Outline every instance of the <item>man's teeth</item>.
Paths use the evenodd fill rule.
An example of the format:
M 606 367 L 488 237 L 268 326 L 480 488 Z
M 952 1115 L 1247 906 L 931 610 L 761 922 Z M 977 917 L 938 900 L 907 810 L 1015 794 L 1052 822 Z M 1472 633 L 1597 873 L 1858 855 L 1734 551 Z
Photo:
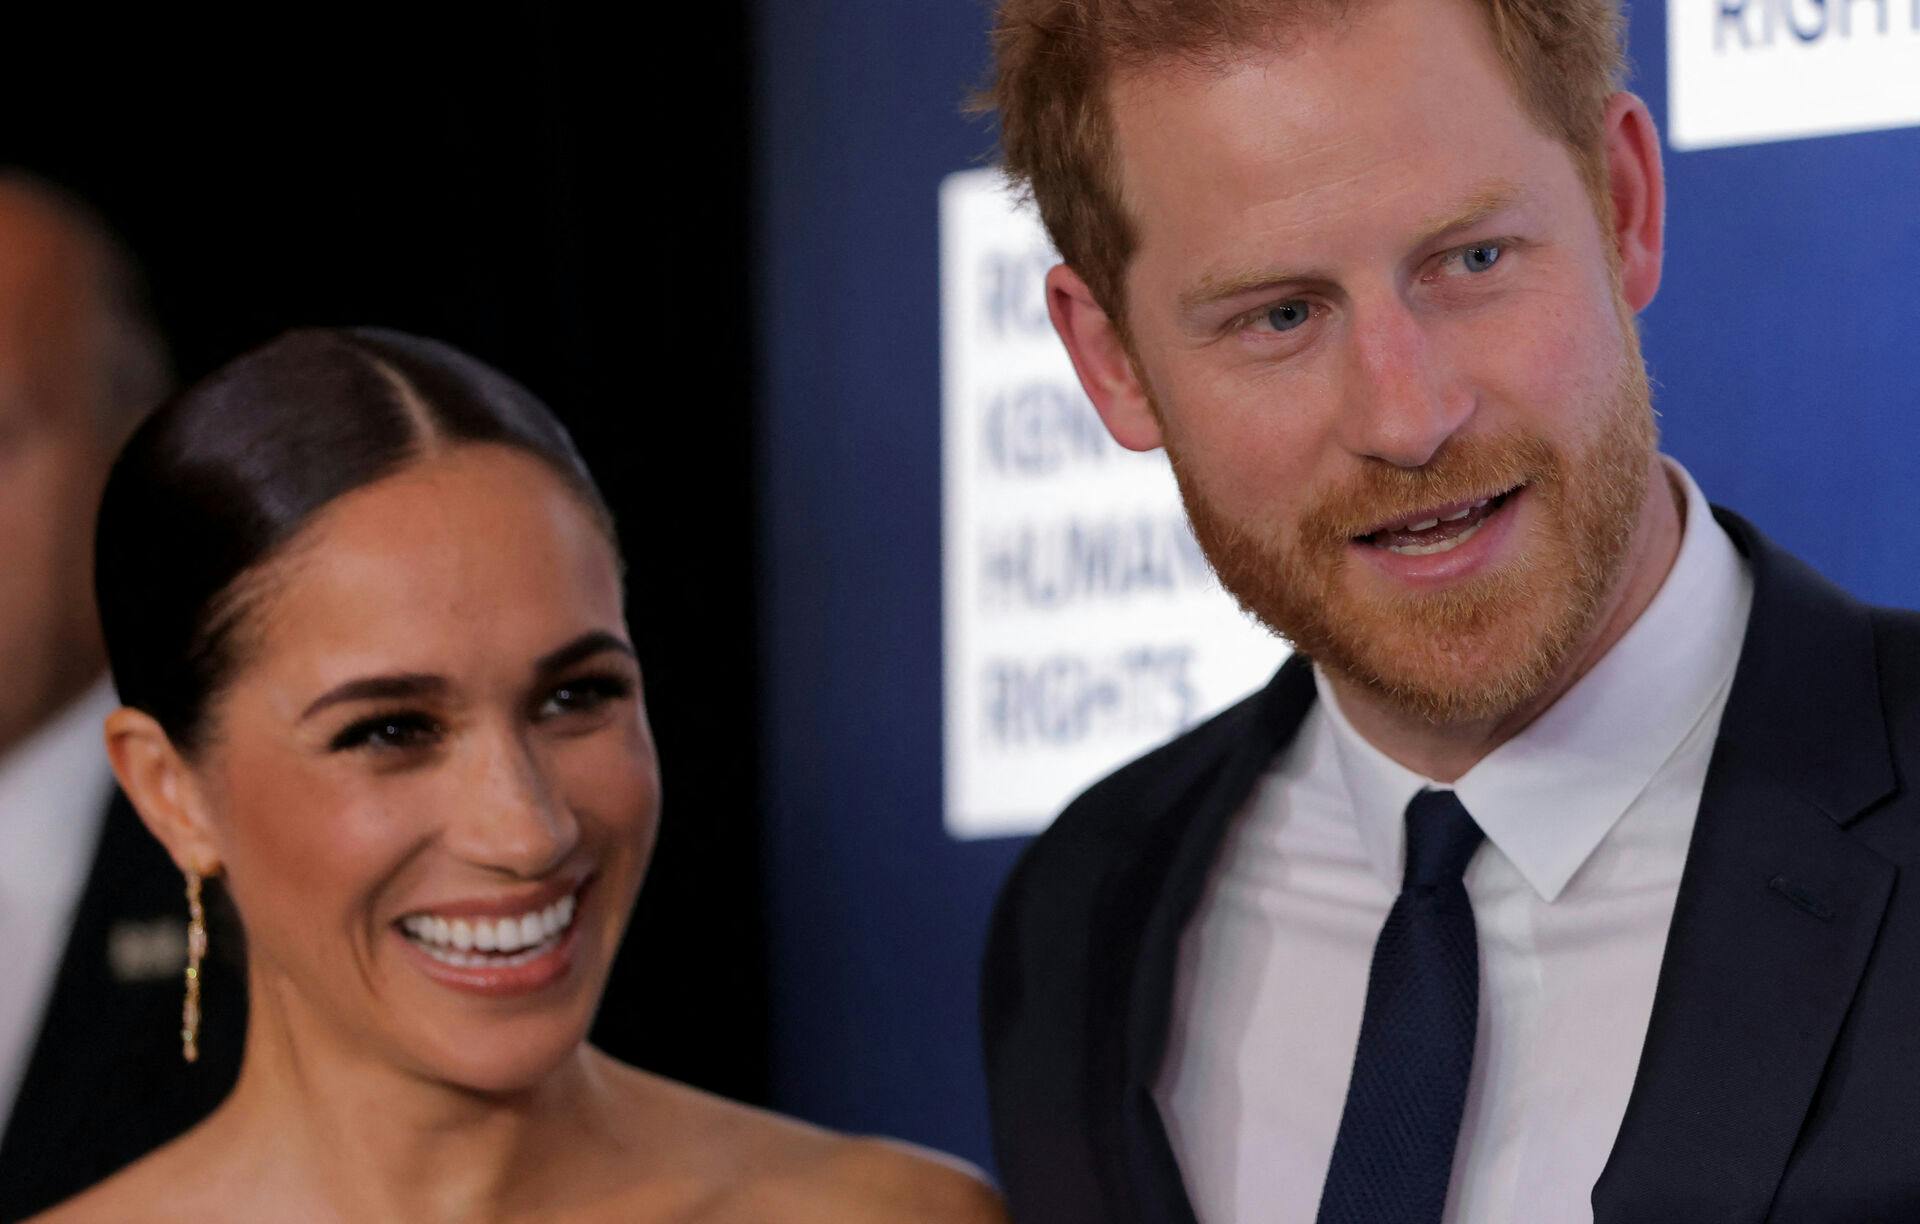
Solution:
M 1496 498 L 1491 497 L 1481 499 L 1453 513 L 1406 523 L 1383 531 L 1411 533 L 1426 532 L 1445 523 L 1459 522 L 1488 506 Z M 1399 555 L 1422 556 L 1447 551 L 1468 539 L 1477 531 L 1480 524 L 1476 524 L 1447 540 L 1430 543 L 1386 545 L 1389 550 Z
M 1478 533 L 1484 526 L 1486 520 L 1482 520 L 1452 537 L 1429 544 L 1395 544 L 1386 546 L 1389 551 L 1401 556 L 1425 556 L 1449 551 L 1461 545 Z
M 433 958 L 458 966 L 496 966 L 522 963 L 547 951 L 570 926 L 576 911 L 576 897 L 569 895 L 543 909 L 515 917 L 491 918 L 448 918 L 423 914 L 409 915 L 400 922 L 404 933 Z

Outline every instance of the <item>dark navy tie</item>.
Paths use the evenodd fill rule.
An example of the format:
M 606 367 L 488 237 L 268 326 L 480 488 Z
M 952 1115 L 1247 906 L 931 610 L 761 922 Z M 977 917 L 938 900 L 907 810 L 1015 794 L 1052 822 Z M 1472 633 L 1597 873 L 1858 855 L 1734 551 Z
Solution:
M 1353 1072 L 1318 1213 L 1318 1224 L 1437 1224 L 1442 1218 L 1472 1062 L 1477 1022 L 1479 969 L 1476 926 L 1462 875 L 1484 835 L 1452 792 L 1427 790 L 1414 797 L 1406 810 L 1406 864 L 1402 888 L 1376 941 Z

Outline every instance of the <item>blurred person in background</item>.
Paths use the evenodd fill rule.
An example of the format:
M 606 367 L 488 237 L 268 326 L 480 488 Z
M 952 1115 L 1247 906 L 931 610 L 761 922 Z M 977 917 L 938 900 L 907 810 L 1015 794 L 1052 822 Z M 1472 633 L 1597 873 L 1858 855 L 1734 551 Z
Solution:
M 0 993 L 0 1220 L 13 1220 L 58 1201 L 178 1134 L 207 1113 L 234 1082 L 243 1019 L 234 1009 L 206 1029 L 197 1067 L 179 1057 L 180 976 L 187 959 L 185 911 L 175 873 L 114 787 L 101 739 L 101 724 L 114 705 L 91 590 L 92 533 L 98 496 L 119 443 L 167 389 L 167 360 L 132 261 L 89 208 L 29 174 L 0 169 L 0 945 L 7 949 L 7 981 Z M 237 974 L 223 958 L 205 966 L 209 990 L 237 999 Z
M 99 513 L 95 590 L 120 706 L 105 724 L 114 773 L 197 897 L 211 880 L 231 899 L 247 940 L 247 1049 L 236 1089 L 204 1124 L 46 1217 L 48 1221 L 218 1220 L 873 1221 L 986 1224 L 1005 1219 L 992 1192 L 969 1170 L 899 1144 L 838 1136 L 620 1064 L 585 1040 L 656 841 L 663 791 L 628 621 L 614 520 L 565 429 L 525 388 L 449 346 L 385 330 L 302 329 L 242 356 L 167 404 L 135 433 L 112 470 Z M 199 995 L 189 981 L 183 1041 L 233 999 Z M 635 524 L 642 567 L 649 524 Z

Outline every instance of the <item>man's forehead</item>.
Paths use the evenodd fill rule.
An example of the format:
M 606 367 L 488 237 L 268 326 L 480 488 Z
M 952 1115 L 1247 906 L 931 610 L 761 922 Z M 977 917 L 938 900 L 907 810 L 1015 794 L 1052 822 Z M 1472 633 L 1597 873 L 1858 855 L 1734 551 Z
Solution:
M 33 311 L 62 308 L 62 299 L 76 299 L 90 282 L 101 255 L 98 243 L 87 228 L 38 193 L 0 179 L 0 313 L 25 309 Z M 51 305 L 34 299 L 52 294 L 56 303 Z
M 1126 196 L 1154 183 L 1135 174 L 1134 151 L 1158 144 L 1176 165 L 1156 165 L 1155 179 L 1229 172 L 1235 154 L 1298 162 L 1346 143 L 1347 150 L 1388 157 L 1421 150 L 1450 115 L 1469 114 L 1477 127 L 1518 125 L 1550 137 L 1525 104 L 1511 68 L 1499 49 L 1484 5 L 1468 0 L 1369 0 L 1365 3 L 1314 5 L 1323 15 L 1303 17 L 1274 34 L 1229 41 L 1207 51 L 1179 53 L 1117 65 L 1106 86 L 1118 185 Z M 1464 144 L 1471 133 L 1454 123 L 1449 135 Z
M 79 404 L 67 371 L 79 372 L 95 284 L 96 248 L 87 233 L 34 192 L 0 180 L 0 422 L 16 427 Z
M 0 251 L 9 254 L 16 251 L 43 258 L 51 258 L 83 248 L 86 244 L 81 228 L 48 194 L 38 189 L 0 177 Z
M 1354 18 L 1386 0 L 1213 0 L 1201 21 L 1188 16 L 1169 21 L 1140 18 L 1107 31 L 1113 38 L 1110 66 L 1114 79 L 1139 71 L 1210 72 L 1249 54 L 1282 53 L 1298 48 L 1310 38 L 1338 32 Z
M 1405 238 L 1448 227 L 1459 214 L 1487 210 L 1491 195 L 1515 195 L 1514 183 L 1531 184 L 1573 172 L 1570 153 L 1526 111 L 1475 5 L 1387 0 L 1335 35 L 1308 35 L 1306 44 L 1286 52 L 1252 50 L 1204 70 L 1192 67 L 1143 68 L 1113 82 L 1115 182 L 1142 255 L 1168 235 L 1184 235 L 1179 246 L 1234 234 L 1289 246 L 1376 223 Z
M 0 177 L 0 314 L 22 308 L 33 311 L 60 310 L 81 297 L 92 281 L 103 251 L 90 228 L 64 210 L 54 197 L 36 188 Z M 34 300 L 44 295 L 53 295 L 53 303 Z

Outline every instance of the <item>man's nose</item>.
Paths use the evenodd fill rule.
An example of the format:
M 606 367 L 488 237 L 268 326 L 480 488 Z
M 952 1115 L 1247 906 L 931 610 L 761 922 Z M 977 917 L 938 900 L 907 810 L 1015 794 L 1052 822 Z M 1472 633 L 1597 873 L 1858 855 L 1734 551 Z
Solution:
M 1424 466 L 1472 417 L 1476 401 L 1469 385 L 1454 376 L 1418 316 L 1403 303 L 1394 299 L 1356 316 L 1341 422 L 1349 452 L 1409 469 Z
M 461 809 L 450 820 L 446 835 L 451 851 L 468 861 L 521 878 L 539 878 L 561 865 L 579 842 L 580 829 L 571 809 L 552 784 L 534 748 L 523 737 L 505 733 L 489 738 L 474 764 L 466 794 L 460 797 Z

